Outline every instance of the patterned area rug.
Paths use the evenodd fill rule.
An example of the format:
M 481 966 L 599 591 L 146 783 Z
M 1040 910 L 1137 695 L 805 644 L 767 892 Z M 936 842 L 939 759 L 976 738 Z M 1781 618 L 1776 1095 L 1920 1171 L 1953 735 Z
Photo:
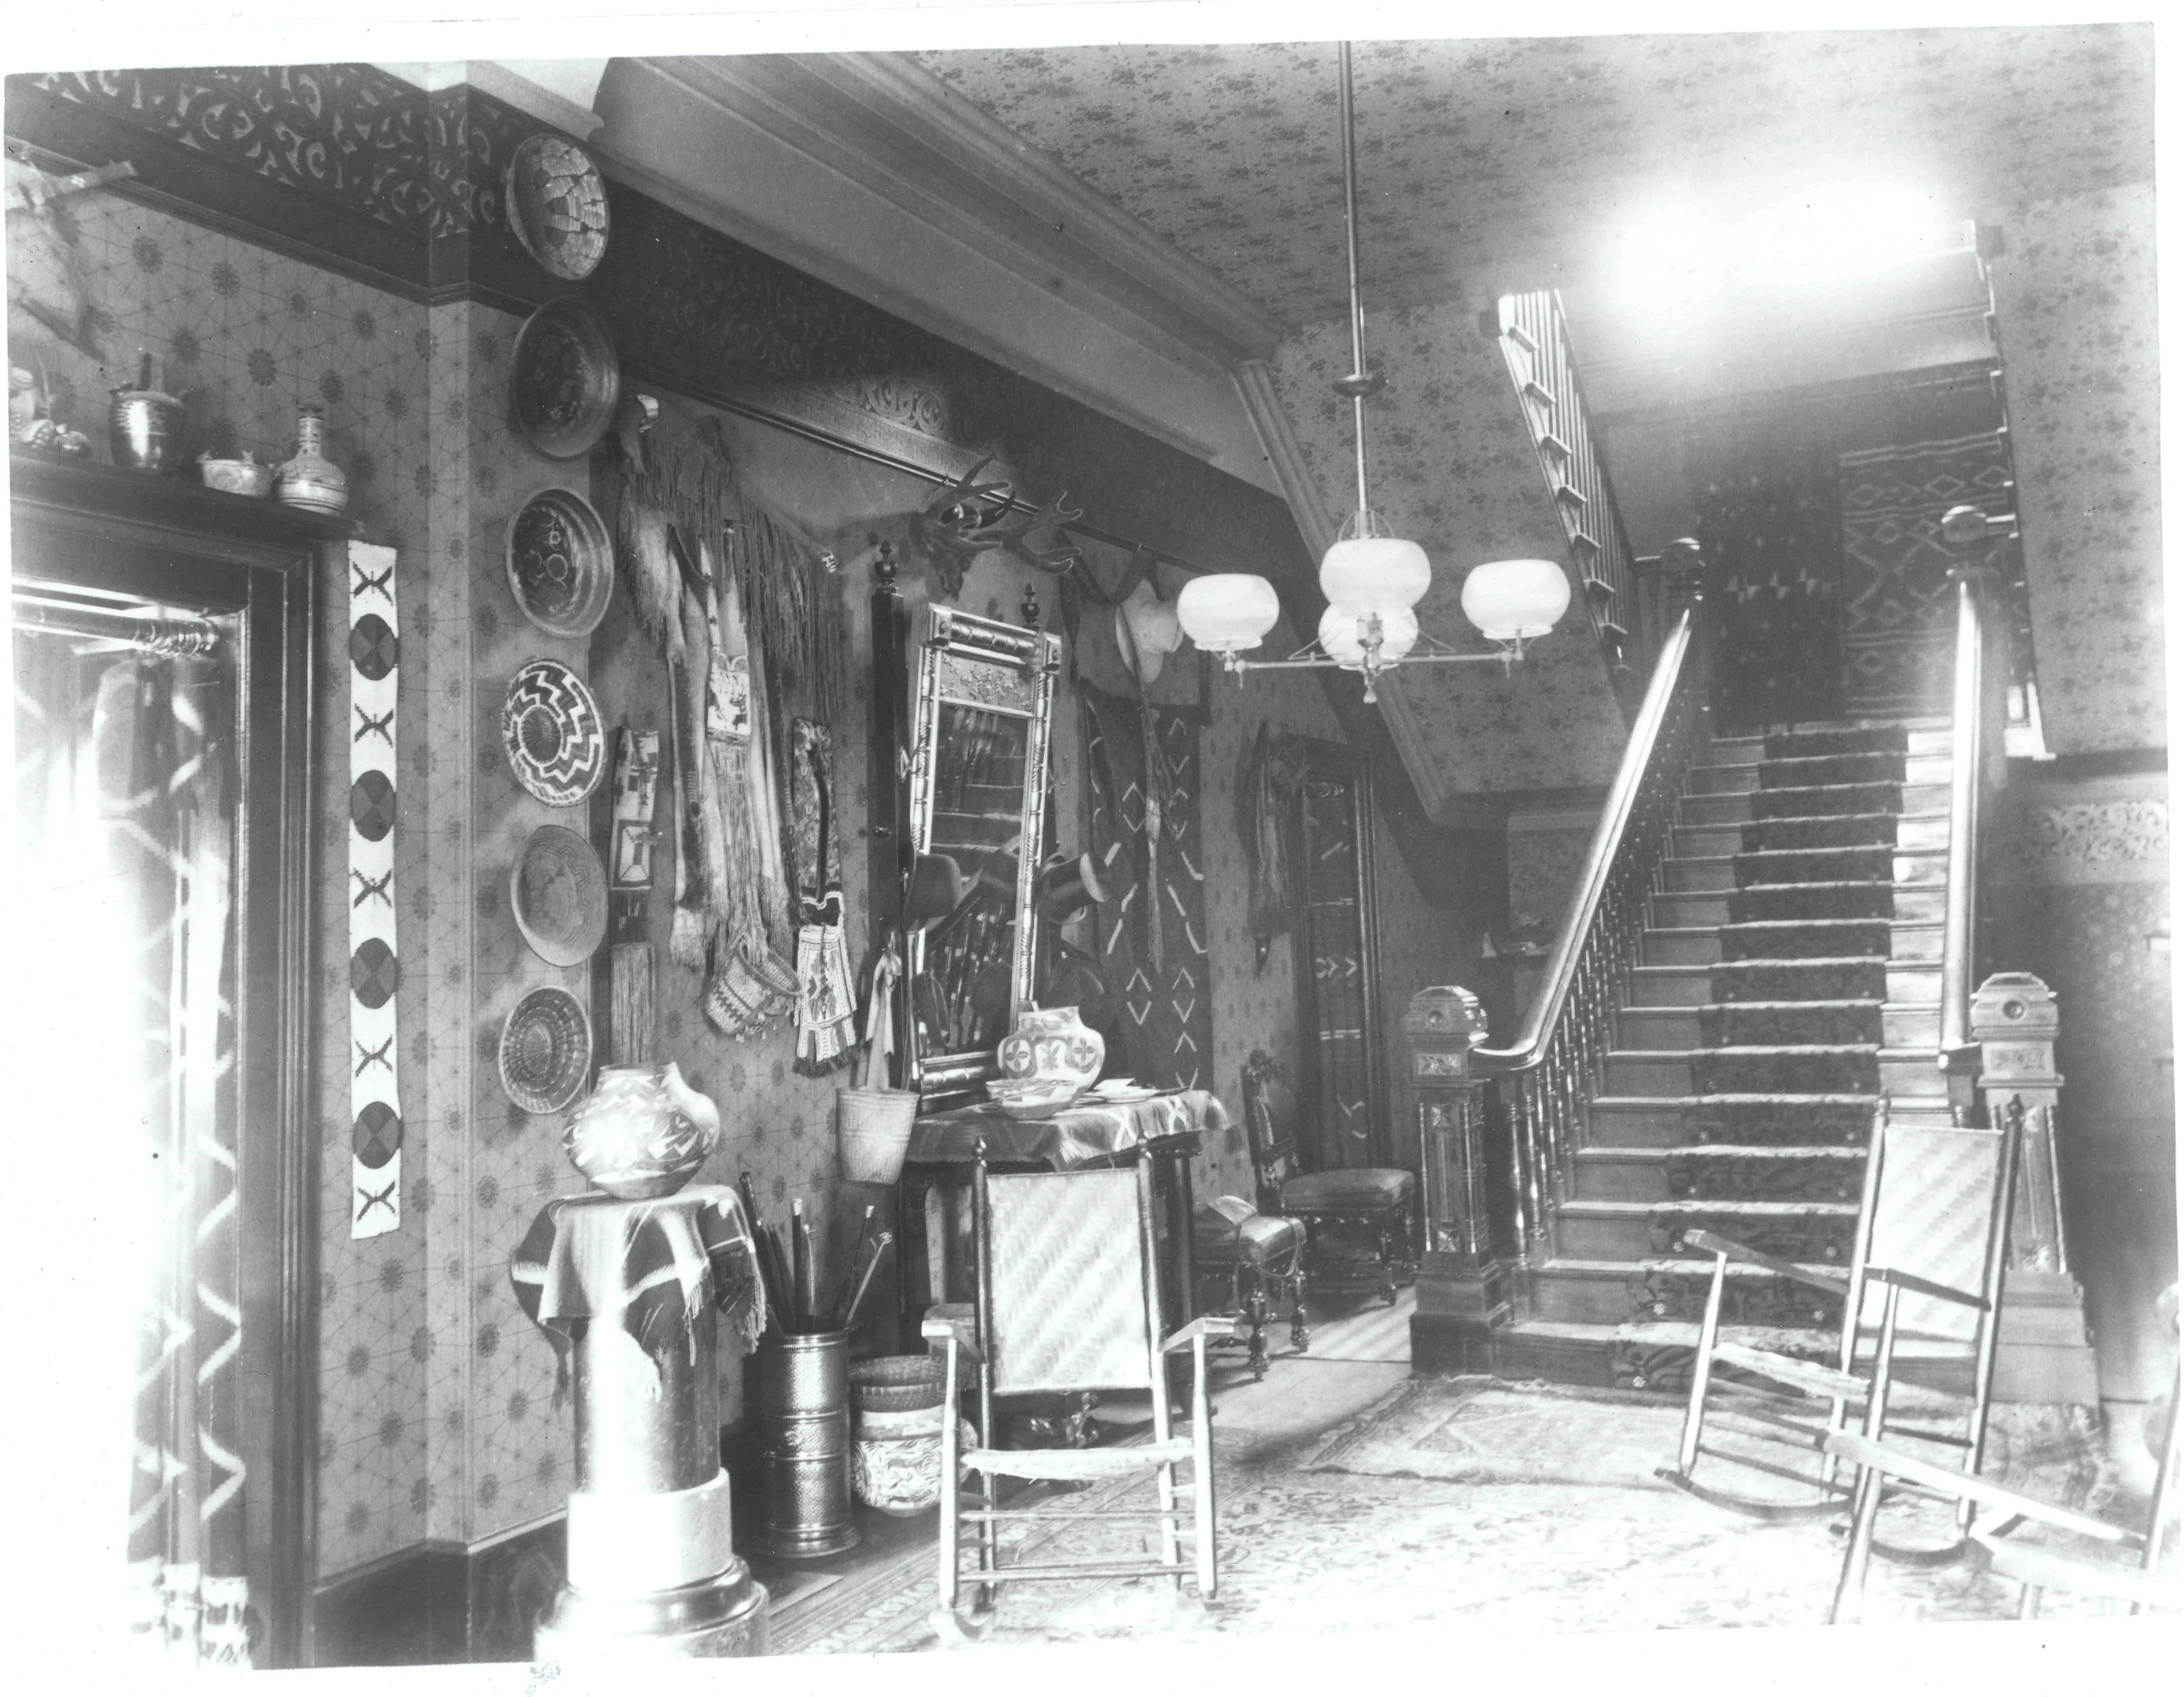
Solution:
M 1260 1455 L 1216 1437 L 1222 1586 L 1205 1609 L 1160 1583 L 1132 1580 L 1023 1586 L 1005 1594 L 990 1647 L 1148 1639 L 1171 1641 L 1280 1630 L 1364 1632 L 1469 1621 L 1569 1631 L 1818 1624 L 1825 1619 L 1841 1549 L 1824 1522 L 1770 1525 L 1725 1513 L 1661 1485 L 1650 1470 L 1673 1451 L 1678 1410 L 1657 1402 L 1472 1379 L 1410 1383 L 1340 1431 L 1285 1454 Z M 829 1591 L 814 1609 L 776 1629 L 776 1653 L 917 1651 L 939 1647 L 927 1618 L 934 1604 L 935 1562 L 930 1550 Z M 1918 1571 L 1876 1561 L 1867 1593 L 1866 1620 L 1967 1621 L 2014 1618 L 2016 1588 L 1965 1566 Z M 1116 1530 L 1093 1524 L 1043 1532 L 1011 1551 L 1007 1559 L 1081 1560 L 1115 1550 Z M 1913 1545 L 1947 1541 L 1947 1511 L 1907 1503 L 1885 1511 L 1882 1535 Z M 1123 1507 L 1148 1487 L 1136 1479 L 1087 1488 L 1071 1507 Z M 2103 1611 L 2056 1592 L 2042 1613 L 2064 1617 Z

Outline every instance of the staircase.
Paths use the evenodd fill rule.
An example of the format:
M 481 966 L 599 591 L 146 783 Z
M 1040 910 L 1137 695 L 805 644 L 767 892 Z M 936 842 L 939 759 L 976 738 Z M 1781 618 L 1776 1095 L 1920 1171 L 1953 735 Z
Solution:
M 1689 769 L 1658 889 L 1650 897 L 1641 956 L 1614 1015 L 1613 1039 L 1571 1162 L 1568 1193 L 1551 1219 L 1546 1257 L 1532 1268 L 1522 1317 L 1496 1335 L 1496 1369 L 1506 1376 L 1659 1389 L 1681 1386 L 1713 1262 L 1681 1248 L 1685 1231 L 1711 1229 L 1780 1258 L 1840 1269 L 1850 1258 L 1872 1118 L 1883 1093 L 1894 1116 L 1948 1115 L 1937 1066 L 1950 759 L 1944 721 L 1805 726 L 1779 735 L 1715 740 Z M 1831 1358 L 1841 1318 L 1823 1296 L 1758 1266 L 1730 1265 L 1724 1336 Z

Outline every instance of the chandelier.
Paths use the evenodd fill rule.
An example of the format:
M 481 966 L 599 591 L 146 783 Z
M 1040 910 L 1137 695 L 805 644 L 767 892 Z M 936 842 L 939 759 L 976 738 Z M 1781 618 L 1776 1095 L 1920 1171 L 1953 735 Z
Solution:
M 1278 621 L 1282 609 L 1272 583 L 1256 574 L 1221 573 L 1195 577 L 1183 588 L 1176 605 L 1178 621 L 1198 648 L 1222 654 L 1224 669 L 1239 674 L 1253 670 L 1334 666 L 1362 674 L 1365 702 L 1375 702 L 1378 677 L 1399 664 L 1497 662 L 1506 670 L 1521 657 L 1524 641 L 1550 632 L 1569 603 L 1568 580 L 1558 563 L 1536 559 L 1502 560 L 1479 565 L 1468 574 L 1460 593 L 1465 617 L 1496 646 L 1487 653 L 1460 653 L 1422 632 L 1413 609 L 1431 584 L 1431 565 L 1419 545 L 1393 535 L 1369 508 L 1364 404 L 1385 381 L 1365 367 L 1359 275 L 1357 196 L 1351 46 L 1340 45 L 1340 98 L 1347 246 L 1351 370 L 1333 386 L 1352 403 L 1357 509 L 1320 563 L 1319 585 L 1329 603 L 1314 642 L 1283 659 L 1245 659 Z

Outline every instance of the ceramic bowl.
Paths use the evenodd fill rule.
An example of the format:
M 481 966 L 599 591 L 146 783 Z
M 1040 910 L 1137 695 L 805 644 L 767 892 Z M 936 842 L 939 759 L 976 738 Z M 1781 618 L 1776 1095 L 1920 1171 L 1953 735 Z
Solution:
M 542 305 L 519 330 L 511 360 L 511 407 L 516 426 L 531 445 L 547 458 L 563 460 L 581 458 L 603 437 L 617 409 L 621 388 L 621 370 L 610 331 L 596 314 L 580 302 L 566 298 Z
M 505 553 L 506 577 L 516 604 L 532 625 L 552 636 L 573 639 L 588 635 L 603 620 L 611 598 L 614 580 L 612 547 L 605 523 L 589 502 L 573 491 L 553 487 L 534 495 L 510 520 Z
M 513 150 L 504 179 L 504 207 L 509 225 L 526 253 L 553 276 L 571 281 L 582 280 L 596 269 L 606 250 L 610 225 L 610 208 L 604 181 L 595 164 L 583 149 L 561 137 L 543 133 L 527 138 Z
M 198 459 L 201 479 L 206 487 L 222 492 L 262 499 L 271 493 L 276 474 L 274 466 L 261 464 L 248 455 L 239 459 L 225 459 L 205 454 Z

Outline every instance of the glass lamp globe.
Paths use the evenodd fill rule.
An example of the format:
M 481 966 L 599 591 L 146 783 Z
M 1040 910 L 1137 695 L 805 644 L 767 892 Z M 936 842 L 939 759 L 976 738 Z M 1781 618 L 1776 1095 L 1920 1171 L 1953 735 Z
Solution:
M 1539 559 L 1510 559 L 1482 564 L 1468 572 L 1461 589 L 1461 605 L 1465 616 L 1485 636 L 1499 643 L 1543 636 L 1552 630 L 1569 605 L 1570 590 L 1567 576 L 1558 563 Z
M 1335 604 L 1327 609 L 1320 621 L 1318 634 L 1321 646 L 1337 664 L 1347 669 L 1361 669 L 1364 661 L 1364 632 L 1374 610 L 1369 607 Z M 1402 609 L 1380 610 L 1381 641 L 1379 659 L 1382 665 L 1393 665 L 1408 655 L 1418 640 L 1419 628 L 1415 614 Z
M 1184 585 L 1176 602 L 1176 615 L 1184 633 L 1200 649 L 1217 653 L 1233 653 L 1256 648 L 1280 617 L 1279 595 L 1268 580 L 1256 575 L 1225 573 L 1196 576 Z
M 1319 569 L 1319 582 L 1323 593 L 1333 605 L 1378 609 L 1384 611 L 1414 607 L 1431 585 L 1431 572 L 1427 555 L 1417 543 L 1394 537 L 1370 535 L 1340 539 L 1329 548 Z

